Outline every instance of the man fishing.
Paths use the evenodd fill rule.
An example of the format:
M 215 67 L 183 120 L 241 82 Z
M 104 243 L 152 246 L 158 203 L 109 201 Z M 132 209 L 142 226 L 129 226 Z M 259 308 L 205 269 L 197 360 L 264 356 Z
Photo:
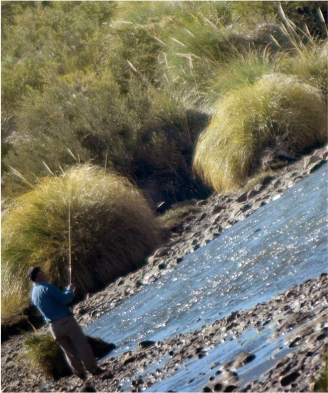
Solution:
M 95 375 L 99 375 L 104 371 L 98 365 L 91 347 L 81 328 L 76 321 L 67 305 L 73 298 L 75 288 L 74 284 L 70 284 L 65 291 L 61 291 L 55 286 L 47 282 L 46 276 L 39 266 L 35 266 L 28 269 L 28 277 L 34 282 L 31 297 L 32 302 L 40 313 L 46 323 L 48 323 L 52 336 L 64 352 L 66 359 L 74 374 L 82 380 L 87 380 L 86 370 Z

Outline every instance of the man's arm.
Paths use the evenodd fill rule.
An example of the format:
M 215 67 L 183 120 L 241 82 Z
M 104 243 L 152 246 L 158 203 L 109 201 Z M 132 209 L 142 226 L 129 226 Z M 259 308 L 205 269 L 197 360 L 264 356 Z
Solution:
M 58 289 L 58 288 L 51 284 L 49 284 L 47 292 L 49 296 L 59 303 L 62 304 L 66 305 L 67 304 L 72 300 L 74 295 L 73 291 L 74 290 L 70 287 L 63 292 Z

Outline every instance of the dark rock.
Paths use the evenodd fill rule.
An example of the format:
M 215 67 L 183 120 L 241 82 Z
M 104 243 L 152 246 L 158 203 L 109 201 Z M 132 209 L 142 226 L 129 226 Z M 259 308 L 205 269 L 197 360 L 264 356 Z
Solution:
M 135 361 L 136 359 L 136 357 L 132 355 L 132 351 L 131 353 L 130 351 L 126 353 L 123 360 L 123 364 L 126 365 Z
M 223 385 L 222 383 L 215 383 L 213 386 L 213 391 L 218 392 L 222 391 Z
M 247 200 L 249 200 L 253 198 L 255 196 L 259 194 L 259 190 L 258 190 L 252 189 L 254 190 L 249 191 L 247 195 Z
M 294 382 L 295 381 L 299 378 L 301 374 L 299 372 L 295 371 L 280 379 L 280 383 L 282 387 L 287 386 Z
M 143 349 L 148 348 L 151 346 L 152 346 L 156 343 L 155 341 L 145 340 L 146 341 L 142 341 L 138 343 L 139 348 Z
M 108 343 L 97 337 L 86 336 L 89 343 L 93 350 L 94 354 L 96 358 L 101 358 L 108 354 L 111 351 L 116 348 L 115 344 L 111 343 Z
M 237 312 L 233 312 L 229 314 L 227 318 L 227 322 L 231 322 L 235 320 L 239 315 L 239 313 Z
M 239 202 L 245 202 L 247 200 L 248 194 L 247 192 L 243 192 L 241 195 L 236 198 L 236 201 Z
M 206 386 L 202 389 L 202 392 L 212 392 L 213 391 L 210 387 Z
M 238 355 L 234 361 L 233 366 L 236 369 L 238 369 L 244 366 L 254 360 L 256 356 L 253 354 L 252 354 L 244 352 Z
M 223 391 L 224 392 L 232 392 L 236 390 L 237 388 L 238 390 L 238 386 L 233 385 L 229 385 L 225 387 Z
M 89 382 L 86 382 L 83 386 L 78 389 L 78 392 L 97 392 L 97 391 L 93 385 Z
M 108 372 L 103 373 L 100 378 L 103 380 L 108 379 L 112 379 L 114 378 L 114 374 L 110 371 L 106 371 Z
M 218 205 L 214 207 L 212 211 L 213 216 L 214 215 L 221 212 L 223 209 L 224 211 L 224 207 Z

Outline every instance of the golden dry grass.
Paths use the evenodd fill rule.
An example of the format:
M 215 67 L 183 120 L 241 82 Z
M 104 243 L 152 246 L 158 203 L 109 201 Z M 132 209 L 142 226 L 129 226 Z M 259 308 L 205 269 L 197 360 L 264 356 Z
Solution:
M 302 153 L 327 141 L 327 114 L 325 102 L 322 97 L 320 90 L 308 84 L 299 82 L 297 78 L 280 74 L 271 74 L 263 77 L 254 84 L 235 89 L 226 94 L 216 105 L 211 123 L 201 135 L 197 144 L 193 165 L 195 171 L 210 185 L 218 192 L 233 192 L 242 185 L 251 173 L 264 148 L 275 143 L 278 137 L 289 150 L 295 153 Z
M 144 261 L 146 256 L 154 250 L 163 240 L 162 224 L 155 216 L 138 190 L 125 178 L 90 165 L 75 166 L 61 176 L 45 178 L 31 191 L 15 199 L 10 209 L 3 217 L 2 228 L 2 322 L 20 313 L 29 303 L 30 283 L 25 275 L 29 266 L 40 265 L 54 284 L 60 287 L 67 285 L 69 280 L 68 272 L 69 238 L 68 214 L 70 206 L 72 265 L 72 275 L 79 294 L 97 290 L 118 276 L 123 275 L 140 266 Z

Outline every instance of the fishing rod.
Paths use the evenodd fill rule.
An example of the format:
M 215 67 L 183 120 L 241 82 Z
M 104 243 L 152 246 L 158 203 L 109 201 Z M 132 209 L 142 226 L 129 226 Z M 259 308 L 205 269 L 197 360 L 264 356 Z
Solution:
M 70 201 L 70 197 L 69 199 L 68 220 L 68 265 L 69 281 L 69 285 L 73 284 L 72 283 L 72 270 L 71 245 L 71 212 Z

